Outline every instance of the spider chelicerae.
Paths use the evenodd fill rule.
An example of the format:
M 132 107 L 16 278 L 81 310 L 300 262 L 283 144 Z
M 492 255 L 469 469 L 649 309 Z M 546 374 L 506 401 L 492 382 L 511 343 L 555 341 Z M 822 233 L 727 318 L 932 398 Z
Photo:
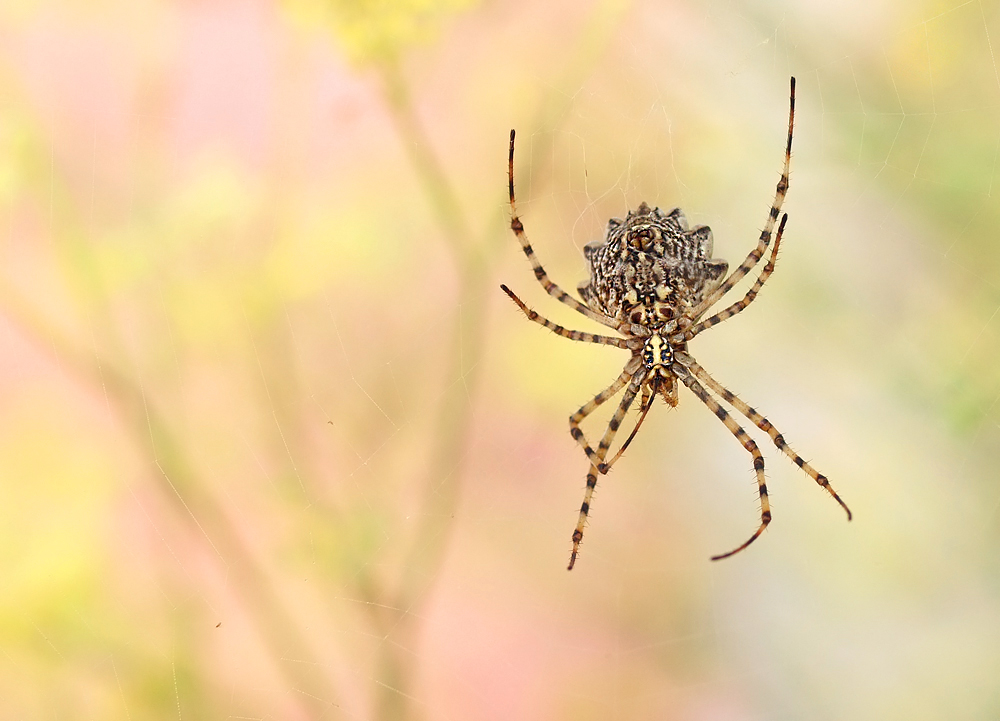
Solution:
M 599 474 L 606 474 L 630 444 L 658 394 L 672 407 L 678 404 L 678 381 L 688 387 L 721 421 L 752 456 L 761 507 L 761 524 L 747 541 L 731 551 L 711 557 L 716 561 L 737 554 L 759 537 L 771 520 L 763 457 L 755 442 L 719 401 L 719 397 L 769 436 L 774 444 L 842 506 L 850 521 L 852 514 L 825 477 L 791 449 L 778 431 L 766 418 L 718 382 L 689 354 L 688 343 L 697 335 L 749 307 L 772 272 L 788 215 L 782 215 L 766 264 L 744 297 L 705 319 L 704 315 L 758 265 L 768 249 L 788 187 L 794 117 L 795 77 L 790 80 L 789 118 L 783 169 L 765 227 L 755 248 L 727 278 L 728 262 L 712 257 L 713 239 L 709 226 L 691 228 L 679 207 L 666 213 L 643 202 L 623 220 L 611 218 L 604 239 L 587 245 L 583 251 L 590 268 L 590 278 L 577 287 L 584 304 L 576 300 L 551 281 L 533 251 L 516 210 L 513 173 L 515 131 L 511 129 L 508 168 L 511 227 L 543 288 L 552 296 L 583 315 L 621 334 L 621 338 L 567 329 L 544 318 L 521 301 L 505 284 L 500 286 L 527 318 L 570 340 L 615 346 L 632 352 L 619 377 L 569 418 L 571 435 L 582 446 L 590 463 L 584 499 L 574 533 L 568 570 L 574 568 Z M 624 388 L 624 395 L 595 451 L 579 425 L 584 419 Z M 615 455 L 607 461 L 608 450 L 626 414 L 641 390 L 641 413 L 632 432 Z

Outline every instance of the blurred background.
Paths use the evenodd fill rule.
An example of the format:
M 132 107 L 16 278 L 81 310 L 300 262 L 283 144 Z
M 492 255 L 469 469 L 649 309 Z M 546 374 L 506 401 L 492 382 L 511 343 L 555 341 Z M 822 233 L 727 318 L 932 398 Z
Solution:
M 12 0 L 0 7 L 0 719 L 682 719 L 690 721 L 1000 719 L 1000 197 L 1000 6 L 979 0 L 858 2 L 349 0 Z M 766 415 L 852 506 L 854 521 L 755 430 L 766 461 L 775 521 L 750 549 L 718 564 L 707 559 L 743 543 L 759 522 L 751 458 L 686 388 L 676 411 L 657 404 L 624 459 L 600 482 L 577 569 L 565 571 L 588 463 L 568 433 L 567 416 L 614 379 L 627 357 L 622 350 L 568 342 L 527 321 L 497 288 L 503 281 L 550 319 L 587 331 L 597 327 L 543 294 L 510 231 L 505 197 L 508 130 L 518 129 L 516 176 L 522 218 L 540 259 L 567 290 L 585 277 L 581 246 L 602 236 L 607 221 L 646 201 L 713 227 L 717 254 L 735 266 L 757 242 L 782 165 L 790 74 L 799 80 L 788 224 L 776 272 L 753 307 L 691 343 L 699 363 Z M 599 434 L 607 412 L 584 427 Z

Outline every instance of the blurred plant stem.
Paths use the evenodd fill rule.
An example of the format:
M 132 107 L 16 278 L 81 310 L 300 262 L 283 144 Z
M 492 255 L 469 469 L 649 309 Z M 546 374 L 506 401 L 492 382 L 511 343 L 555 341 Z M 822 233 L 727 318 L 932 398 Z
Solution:
M 388 111 L 453 254 L 458 280 L 457 310 L 449 346 L 449 364 L 442 378 L 447 385 L 431 434 L 433 449 L 422 483 L 423 502 L 418 514 L 419 520 L 396 587 L 387 594 L 373 579 L 363 579 L 361 584 L 376 626 L 384 640 L 376 674 L 378 685 L 377 718 L 381 721 L 411 721 L 419 716 L 412 702 L 422 615 L 419 609 L 440 572 L 452 530 L 469 443 L 473 399 L 479 384 L 485 340 L 487 296 L 496 289 L 489 281 L 494 260 L 503 247 L 498 238 L 510 230 L 504 210 L 491 218 L 477 241 L 455 191 L 417 117 L 408 88 L 396 61 L 382 66 L 383 90 Z M 629 3 L 624 0 L 606 0 L 595 7 L 579 38 L 559 87 L 576 87 L 582 83 L 608 43 Z M 554 102 L 542 105 L 532 129 L 550 128 L 563 117 L 573 93 L 553 94 Z M 505 157 L 506 136 L 497 139 L 498 159 Z M 535 157 L 549 157 L 545 147 L 540 147 Z M 551 142 L 551 133 L 542 135 L 541 145 Z M 520 190 L 527 190 L 527 180 L 518 183 Z
M 419 122 L 406 85 L 395 63 L 383 69 L 384 94 L 390 115 L 452 251 L 459 283 L 456 305 L 458 309 L 450 338 L 446 341 L 448 362 L 442 378 L 447 385 L 431 433 L 433 448 L 422 483 L 422 501 L 418 523 L 410 544 L 391 606 L 396 611 L 390 619 L 380 609 L 378 595 L 367 599 L 375 614 L 374 621 L 385 636 L 392 635 L 394 643 L 384 642 L 375 677 L 380 680 L 377 719 L 408 719 L 414 715 L 411 703 L 416 654 L 413 646 L 419 643 L 419 605 L 438 575 L 453 528 L 452 521 L 459 496 L 463 459 L 468 447 L 473 395 L 478 384 L 484 337 L 488 266 L 481 243 L 477 243 L 456 195 Z M 379 594 L 383 591 L 366 584 L 365 592 Z
M 301 692 L 286 696 L 297 708 L 298 718 L 319 719 L 335 704 L 314 694 L 322 693 L 327 698 L 333 696 L 333 678 L 311 679 L 302 669 L 323 667 L 285 603 L 275 591 L 275 585 L 239 532 L 230 522 L 227 514 L 184 451 L 182 443 L 171 430 L 167 421 L 139 382 L 103 357 L 87 353 L 33 309 L 29 301 L 6 284 L 0 284 L 0 302 L 7 316 L 42 348 L 48 348 L 63 368 L 72 369 L 90 388 L 104 396 L 143 455 L 150 457 L 155 468 L 150 470 L 163 497 L 171 503 L 177 517 L 185 521 L 191 534 L 207 543 L 207 555 L 215 558 L 220 566 L 220 576 L 232 581 L 278 671 L 290 687 Z M 282 659 L 294 659 L 296 663 L 283 663 Z M 78 252 L 76 258 L 86 257 Z

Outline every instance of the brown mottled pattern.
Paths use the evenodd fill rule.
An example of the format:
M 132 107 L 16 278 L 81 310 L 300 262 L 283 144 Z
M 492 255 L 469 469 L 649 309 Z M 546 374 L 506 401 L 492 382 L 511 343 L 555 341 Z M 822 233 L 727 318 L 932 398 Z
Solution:
M 728 268 L 727 261 L 712 258 L 713 244 L 711 229 L 704 225 L 690 231 L 684 213 L 677 207 L 668 213 L 642 203 L 637 210 L 628 213 L 624 219 L 611 219 L 604 240 L 584 247 L 584 254 L 590 267 L 590 279 L 578 286 L 579 293 L 588 305 L 621 322 L 651 326 L 674 318 L 700 303 L 707 292 L 716 287 Z
M 711 560 L 723 559 L 744 549 L 759 537 L 772 519 L 764 473 L 764 459 L 756 443 L 721 404 L 716 395 L 768 434 L 776 446 L 831 495 L 851 517 L 851 512 L 825 478 L 789 447 L 780 432 L 764 417 L 715 380 L 689 354 L 687 343 L 700 333 L 743 311 L 754 301 L 773 270 L 787 219 L 780 211 L 787 191 L 794 120 L 795 78 L 790 83 L 788 130 L 783 170 L 767 220 L 757 244 L 742 263 L 726 279 L 727 261 L 713 257 L 713 234 L 706 225 L 691 229 L 679 207 L 667 212 L 644 203 L 621 219 L 610 219 L 603 239 L 583 248 L 591 276 L 577 287 L 584 304 L 570 297 L 547 276 L 527 238 L 517 213 L 514 192 L 514 130 L 510 136 L 508 171 L 512 229 L 532 267 L 536 278 L 550 295 L 589 318 L 621 334 L 620 338 L 567 329 L 542 317 L 523 303 L 505 284 L 500 286 L 528 319 L 574 341 L 615 346 L 629 350 L 632 355 L 619 377 L 569 418 L 571 435 L 582 447 L 591 465 L 586 478 L 586 491 L 573 537 L 569 569 L 575 565 L 599 475 L 606 474 L 630 444 L 658 395 L 670 406 L 678 405 L 678 379 L 715 414 L 751 455 L 761 506 L 761 524 L 744 544 Z M 624 395 L 595 451 L 579 424 L 600 406 L 624 389 Z M 702 321 L 704 315 L 758 265 L 771 245 L 772 232 L 779 215 L 781 219 L 768 259 L 752 286 L 740 300 Z M 607 461 L 608 452 L 626 414 L 641 390 L 642 398 L 640 417 L 618 452 Z

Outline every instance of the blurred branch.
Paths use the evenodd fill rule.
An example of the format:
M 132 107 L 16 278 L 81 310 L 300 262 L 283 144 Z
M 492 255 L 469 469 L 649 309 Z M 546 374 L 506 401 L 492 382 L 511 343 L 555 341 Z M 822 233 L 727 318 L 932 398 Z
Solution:
M 431 146 L 430 139 L 418 121 L 408 88 L 401 75 L 398 64 L 392 63 L 384 67 L 383 74 L 384 94 L 391 117 L 405 149 L 427 195 L 433 210 L 456 259 L 460 266 L 459 271 L 464 281 L 469 274 L 482 272 L 482 248 L 477 242 L 458 200 L 457 195 Z
M 413 645 L 417 643 L 419 618 L 415 607 L 438 574 L 451 533 L 460 490 L 463 456 L 467 448 L 471 413 L 470 397 L 477 386 L 484 343 L 487 264 L 480 244 L 476 242 L 455 192 L 415 114 L 410 95 L 395 63 L 384 69 L 385 100 L 391 116 L 453 254 L 459 282 L 458 313 L 451 336 L 447 341 L 449 362 L 443 377 L 447 386 L 431 434 L 433 449 L 422 485 L 423 489 L 419 519 L 391 606 L 403 615 L 390 618 L 373 603 L 374 621 L 385 635 L 393 634 L 396 642 L 383 644 L 379 666 L 378 719 L 409 719 L 414 713 L 410 702 L 415 668 Z M 373 602 L 383 591 L 373 586 L 369 578 L 363 585 Z

